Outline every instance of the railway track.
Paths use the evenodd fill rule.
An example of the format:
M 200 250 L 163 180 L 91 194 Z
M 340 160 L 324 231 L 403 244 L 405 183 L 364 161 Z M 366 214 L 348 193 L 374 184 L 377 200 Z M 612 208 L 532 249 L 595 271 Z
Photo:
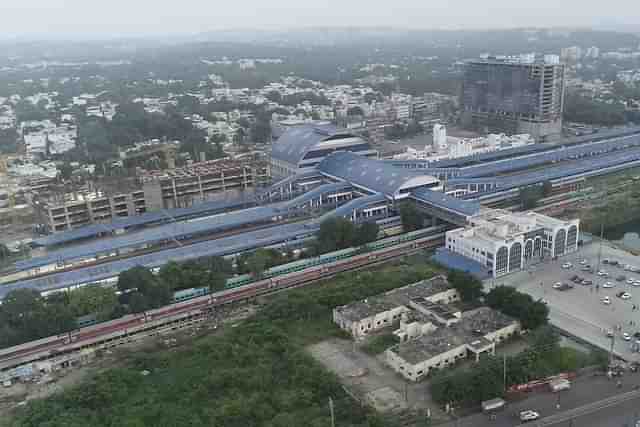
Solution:
M 139 334 L 147 334 L 159 329 L 163 329 L 186 322 L 196 322 L 211 315 L 218 307 L 253 300 L 258 297 L 279 293 L 290 289 L 299 288 L 334 276 L 340 273 L 357 270 L 385 263 L 397 258 L 420 251 L 441 246 L 444 241 L 444 232 L 439 232 L 382 249 L 357 255 L 352 257 L 263 280 L 258 280 L 254 283 L 177 303 L 139 314 L 127 315 L 122 318 L 5 349 L 0 351 L 0 371 L 5 371 L 32 362 L 50 359 L 91 348 L 108 348 Z

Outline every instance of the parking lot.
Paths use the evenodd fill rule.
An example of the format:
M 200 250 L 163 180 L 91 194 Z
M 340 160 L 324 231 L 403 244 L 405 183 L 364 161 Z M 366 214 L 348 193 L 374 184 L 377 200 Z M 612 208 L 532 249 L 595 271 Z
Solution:
M 595 242 L 581 248 L 578 252 L 531 266 L 527 270 L 493 280 L 489 280 L 485 285 L 489 288 L 503 284 L 513 286 L 537 299 L 543 299 L 549 306 L 551 323 L 567 332 L 603 349 L 610 350 L 612 342 L 615 353 L 627 360 L 640 361 L 640 353 L 634 350 L 636 339 L 633 334 L 640 331 L 640 310 L 633 310 L 634 305 L 640 308 L 640 272 L 625 271 L 623 267 L 606 264 L 602 260 L 614 260 L 623 265 L 640 266 L 640 258 L 606 244 L 602 244 L 600 269 L 609 275 L 605 277 L 597 275 L 600 244 Z M 591 285 L 573 284 L 570 279 L 576 275 L 587 280 L 593 281 Z M 555 283 L 573 285 L 572 289 L 558 290 L 553 287 Z M 583 271 L 581 263 L 584 260 L 593 267 L 594 273 Z M 622 292 L 628 292 L 628 299 L 623 299 L 617 296 Z M 627 283 L 628 279 L 638 280 L 636 285 Z M 572 263 L 572 268 L 563 268 L 564 263 Z M 617 281 L 618 276 L 625 276 L 625 280 Z M 624 333 L 630 336 L 630 340 L 625 340 Z M 606 336 L 609 331 L 613 333 L 612 337 Z

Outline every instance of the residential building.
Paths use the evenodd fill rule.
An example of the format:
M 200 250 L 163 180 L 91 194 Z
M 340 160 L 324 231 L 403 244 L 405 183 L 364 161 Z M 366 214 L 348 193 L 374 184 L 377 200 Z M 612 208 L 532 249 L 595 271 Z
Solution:
M 557 56 L 548 55 L 542 58 L 531 55 L 524 55 L 520 57 L 488 57 L 484 59 L 467 62 L 465 66 L 462 87 L 461 104 L 463 125 L 468 128 L 480 129 L 489 133 L 530 134 L 538 141 L 543 141 L 561 134 L 564 103 L 564 65 L 560 64 Z
M 547 257 L 555 258 L 577 250 L 580 220 L 576 219 L 567 221 L 559 220 L 533 212 L 521 212 L 515 213 L 493 210 L 471 218 L 469 226 L 446 232 L 446 249 L 475 261 L 487 269 L 494 278 L 522 270 L 529 263 Z

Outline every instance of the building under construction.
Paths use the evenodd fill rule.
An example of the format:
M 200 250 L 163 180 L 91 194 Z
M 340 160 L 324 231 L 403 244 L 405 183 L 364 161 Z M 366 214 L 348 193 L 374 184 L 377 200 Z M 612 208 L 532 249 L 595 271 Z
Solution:
M 132 179 L 120 178 L 111 183 L 107 182 L 92 183 L 89 187 L 72 189 L 61 187 L 50 191 L 34 192 L 31 199 L 38 223 L 44 231 L 55 233 L 80 227 L 85 225 L 112 221 L 119 217 L 126 217 L 160 209 L 186 207 L 205 201 L 236 193 L 251 191 L 270 182 L 269 164 L 264 160 L 235 160 L 223 159 L 219 160 L 196 163 L 180 168 L 161 171 L 144 172 L 141 176 Z
M 468 62 L 465 67 L 462 85 L 461 102 L 463 125 L 467 128 L 491 133 L 530 134 L 538 141 L 550 140 L 562 133 L 562 116 L 564 104 L 564 65 L 560 64 L 557 56 L 549 55 L 538 57 L 531 55 L 523 55 L 518 57 L 487 58 Z

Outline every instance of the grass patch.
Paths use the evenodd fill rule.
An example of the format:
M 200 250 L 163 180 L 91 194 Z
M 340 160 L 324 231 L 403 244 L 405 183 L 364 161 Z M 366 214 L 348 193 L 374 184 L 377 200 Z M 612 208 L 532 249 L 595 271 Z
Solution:
M 361 350 L 366 353 L 370 355 L 378 355 L 399 342 L 399 338 L 389 332 L 388 334 L 379 335 L 369 338 L 365 344 L 361 346 Z
M 399 262 L 371 271 L 345 273 L 331 280 L 276 295 L 257 315 L 234 328 L 227 328 L 223 334 L 200 339 L 187 349 L 133 355 L 125 367 L 109 369 L 79 386 L 44 400 L 35 401 L 20 409 L 8 425 L 19 427 L 153 426 L 158 427 L 201 425 L 220 427 L 278 427 L 301 426 L 317 427 L 330 425 L 329 397 L 333 398 L 336 418 L 343 427 L 394 427 L 392 422 L 380 420 L 370 409 L 360 407 L 345 393 L 336 377 L 308 355 L 304 348 L 307 344 L 343 334 L 331 321 L 332 308 L 433 276 L 437 269 L 421 262 Z M 140 375 L 143 369 L 152 373 L 147 376 Z

